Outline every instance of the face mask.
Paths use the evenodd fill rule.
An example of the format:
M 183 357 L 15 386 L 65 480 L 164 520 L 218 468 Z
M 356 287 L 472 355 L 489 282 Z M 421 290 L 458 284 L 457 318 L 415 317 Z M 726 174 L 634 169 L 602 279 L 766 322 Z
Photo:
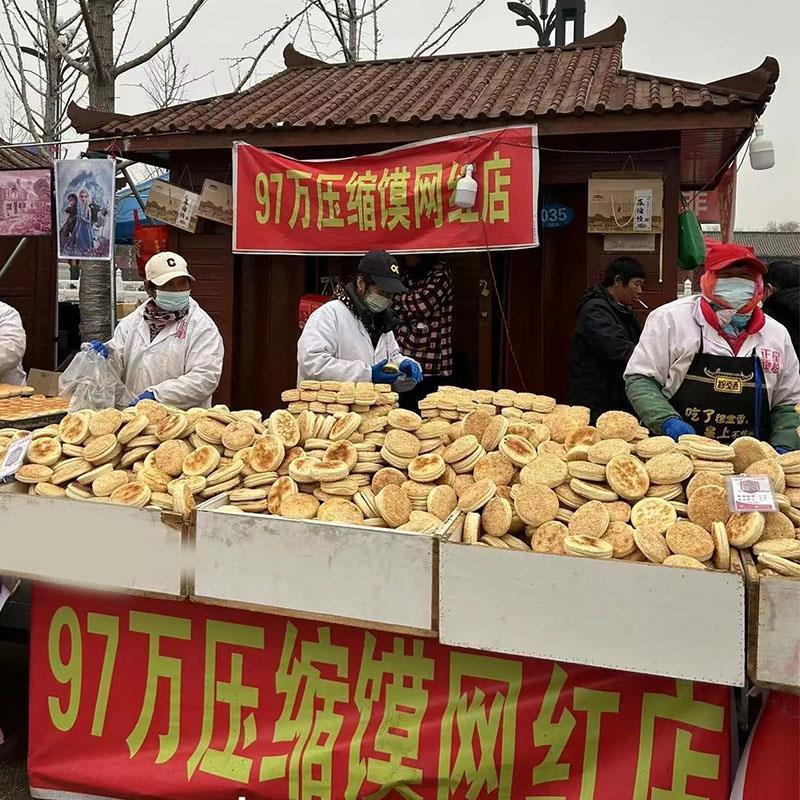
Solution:
M 172 292 L 157 290 L 155 301 L 157 306 L 161 309 L 167 311 L 181 311 L 188 307 L 191 291 Z
M 377 314 L 383 312 L 389 305 L 392 299 L 372 292 L 368 292 L 363 299 L 365 306 L 372 312 Z
M 720 278 L 715 282 L 714 293 L 715 298 L 723 301 L 735 312 L 749 303 L 755 295 L 756 289 L 756 285 L 754 281 L 746 278 L 736 277 Z

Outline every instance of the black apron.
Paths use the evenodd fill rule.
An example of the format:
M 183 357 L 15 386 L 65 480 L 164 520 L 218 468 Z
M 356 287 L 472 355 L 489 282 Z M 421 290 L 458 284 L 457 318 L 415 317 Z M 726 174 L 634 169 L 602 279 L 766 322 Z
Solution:
M 770 408 L 762 365 L 754 349 L 749 356 L 725 356 L 706 354 L 703 347 L 703 332 L 700 328 L 700 349 L 694 357 L 685 378 L 670 402 L 683 419 L 693 425 L 699 434 L 727 443 L 741 436 L 752 436 L 761 440 L 768 440 L 770 435 Z

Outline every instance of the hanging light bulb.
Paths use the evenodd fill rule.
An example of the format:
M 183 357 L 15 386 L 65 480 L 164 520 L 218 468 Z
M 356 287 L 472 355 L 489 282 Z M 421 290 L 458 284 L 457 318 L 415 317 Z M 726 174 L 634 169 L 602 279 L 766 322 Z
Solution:
M 750 165 L 753 170 L 763 170 L 772 168 L 775 163 L 775 159 L 774 146 L 771 140 L 767 139 L 764 135 L 764 127 L 758 123 L 755 127 L 755 137 L 751 143 L 749 149 Z
M 465 175 L 460 178 L 456 185 L 454 200 L 456 206 L 463 209 L 471 208 L 475 205 L 478 187 L 477 181 L 473 178 L 474 166 L 471 164 L 467 164 L 465 170 Z

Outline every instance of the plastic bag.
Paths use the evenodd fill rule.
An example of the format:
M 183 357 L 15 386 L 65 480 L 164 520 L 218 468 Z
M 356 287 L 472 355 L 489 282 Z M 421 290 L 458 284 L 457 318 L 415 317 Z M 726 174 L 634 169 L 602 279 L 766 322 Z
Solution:
M 86 409 L 96 410 L 110 407 L 125 408 L 136 399 L 136 395 L 129 391 L 120 377 L 120 371 L 112 353 L 108 360 L 92 349 L 88 343 L 84 343 L 67 368 L 62 374 L 59 380 L 59 392 L 61 397 L 69 400 L 69 408 L 71 412 Z
M 679 214 L 678 264 L 685 269 L 693 269 L 704 264 L 706 259 L 706 246 L 701 227 L 696 215 L 691 210 L 685 210 Z

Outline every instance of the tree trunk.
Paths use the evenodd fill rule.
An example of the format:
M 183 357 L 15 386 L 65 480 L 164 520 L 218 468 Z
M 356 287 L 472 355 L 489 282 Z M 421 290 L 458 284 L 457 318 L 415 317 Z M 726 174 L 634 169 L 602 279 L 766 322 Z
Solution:
M 347 20 L 348 24 L 348 40 L 349 58 L 346 60 L 354 62 L 359 60 L 359 50 L 358 43 L 360 22 L 357 11 L 356 0 L 347 0 L 348 16 Z
M 81 320 L 80 327 L 82 341 L 94 339 L 108 341 L 112 335 L 111 290 L 111 276 L 114 262 L 96 261 L 82 261 L 79 298 Z M 88 7 L 100 59 L 100 63 L 93 59 L 93 68 L 89 77 L 89 92 L 90 106 L 101 111 L 115 111 L 114 40 L 114 27 L 113 22 L 114 0 L 88 0 Z

